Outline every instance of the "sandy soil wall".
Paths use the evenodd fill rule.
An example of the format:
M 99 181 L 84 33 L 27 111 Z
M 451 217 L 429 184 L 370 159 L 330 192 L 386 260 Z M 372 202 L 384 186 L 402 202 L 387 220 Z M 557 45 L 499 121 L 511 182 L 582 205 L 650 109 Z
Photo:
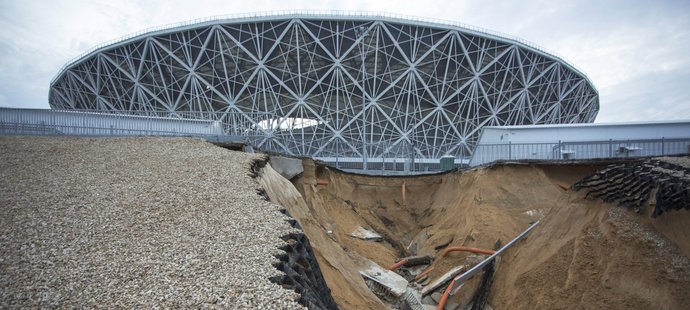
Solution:
M 369 259 L 384 267 L 393 264 L 397 258 L 409 255 L 436 255 L 430 278 L 437 278 L 452 268 L 463 263 L 469 255 L 465 253 L 453 253 L 441 259 L 440 254 L 445 246 L 463 246 L 491 249 L 498 239 L 506 243 L 536 220 L 543 221 L 530 236 L 504 255 L 499 265 L 489 302 L 495 309 L 574 308 L 646 309 L 650 308 L 687 309 L 686 294 L 690 272 L 683 252 L 687 251 L 688 218 L 676 217 L 656 220 L 599 202 L 584 199 L 584 194 L 566 190 L 570 185 L 601 166 L 594 165 L 544 166 L 516 165 L 503 165 L 466 172 L 420 177 L 370 177 L 341 173 L 305 160 L 305 173 L 293 182 L 299 193 L 300 221 L 305 221 L 319 237 L 312 241 L 320 264 L 339 267 L 324 269 L 324 274 L 338 304 L 344 309 L 364 308 L 383 309 L 376 297 L 365 292 L 356 273 L 357 262 Z M 351 236 L 351 232 L 360 226 L 383 235 L 384 242 L 365 241 Z M 479 277 L 475 277 L 450 301 L 462 305 L 468 304 Z M 339 291 L 348 288 L 354 294 Z M 311 240 L 310 230 L 305 229 Z
M 349 252 L 338 243 L 334 241 L 324 225 L 315 219 L 313 209 L 306 203 L 303 197 L 291 183 L 275 171 L 268 163 L 261 171 L 258 179 L 259 183 L 266 193 L 271 201 L 285 207 L 291 216 L 297 220 L 313 246 L 313 251 L 333 297 L 341 309 L 384 309 L 384 306 L 368 288 L 357 271 L 365 264 L 356 253 Z

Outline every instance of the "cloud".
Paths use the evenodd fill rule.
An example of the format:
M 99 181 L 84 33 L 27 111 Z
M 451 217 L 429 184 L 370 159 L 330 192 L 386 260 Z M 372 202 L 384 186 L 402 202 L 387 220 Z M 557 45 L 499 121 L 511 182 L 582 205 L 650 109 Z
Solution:
M 153 27 L 216 15 L 264 11 L 309 9 L 322 10 L 365 10 L 434 18 L 465 23 L 520 37 L 557 52 L 589 75 L 600 91 L 601 110 L 598 120 L 647 120 L 669 118 L 689 118 L 687 94 L 678 89 L 690 88 L 690 78 L 687 74 L 690 67 L 690 1 L 649 1 L 643 0 L 593 1 L 552 1 L 546 0 L 514 1 L 504 0 L 488 2 L 479 0 L 461 1 L 366 1 L 362 0 L 344 1 L 254 0 L 249 3 L 245 1 L 210 0 L 188 1 L 99 0 L 83 1 L 76 0 L 40 1 L 5 0 L 0 3 L 0 92 L 3 105 L 48 108 L 47 97 L 50 80 L 66 62 L 98 44 Z M 622 112 L 631 102 L 652 110 L 645 114 Z M 632 92 L 638 93 L 634 98 L 627 95 Z M 650 100 L 645 107 L 643 100 Z
M 636 77 L 615 85 L 611 87 L 606 95 L 607 101 L 602 107 L 597 122 L 612 122 L 636 120 L 690 120 L 690 88 L 687 83 L 690 79 L 690 70 L 684 68 L 666 72 L 656 72 Z

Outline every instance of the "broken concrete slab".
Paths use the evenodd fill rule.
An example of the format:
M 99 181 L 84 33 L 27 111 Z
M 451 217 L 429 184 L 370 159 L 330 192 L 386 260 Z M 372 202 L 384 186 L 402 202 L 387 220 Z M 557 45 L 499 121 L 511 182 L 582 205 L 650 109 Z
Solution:
M 455 310 L 459 308 L 459 304 L 458 303 L 450 302 L 448 304 L 447 302 L 444 308 L 446 310 Z
M 436 293 L 431 294 L 431 298 L 436 304 L 440 303 L 440 301 L 443 295 L 439 292 L 434 292 Z
M 369 261 L 369 265 L 367 269 L 359 271 L 363 277 L 380 285 L 388 291 L 392 295 L 399 298 L 406 292 L 408 281 L 396 273 L 386 269 L 371 261 Z
M 373 231 L 364 228 L 360 226 L 358 226 L 350 235 L 357 238 L 364 240 L 375 241 L 382 241 L 383 237 L 377 233 Z
M 302 160 L 297 158 L 293 158 L 278 156 L 270 156 L 270 163 L 274 170 L 284 177 L 289 180 L 296 176 L 300 174 L 304 171 Z

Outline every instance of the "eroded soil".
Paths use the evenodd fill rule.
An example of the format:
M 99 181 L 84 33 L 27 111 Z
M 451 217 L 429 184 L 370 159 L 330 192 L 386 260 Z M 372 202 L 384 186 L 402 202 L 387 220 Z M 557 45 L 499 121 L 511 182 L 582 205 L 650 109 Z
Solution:
M 690 251 L 690 216 L 686 210 L 656 219 L 598 201 L 585 199 L 585 193 L 572 191 L 567 188 L 586 175 L 602 167 L 595 165 L 502 165 L 470 171 L 418 177 L 371 177 L 344 173 L 304 160 L 305 172 L 289 182 L 267 167 L 263 171 L 263 185 L 272 201 L 282 204 L 300 224 L 312 243 L 317 260 L 336 301 L 341 309 L 385 309 L 393 305 L 383 302 L 368 289 L 359 273 L 370 260 L 385 268 L 401 257 L 413 255 L 430 255 L 436 257 L 429 278 L 436 279 L 454 267 L 463 264 L 470 254 L 458 251 L 441 258 L 445 246 L 460 246 L 492 249 L 497 240 L 507 243 L 536 220 L 542 221 L 529 236 L 501 257 L 488 302 L 495 309 L 575 308 L 598 309 L 690 309 L 690 265 L 687 255 Z M 480 279 L 475 276 L 448 302 L 466 307 Z M 383 236 L 383 241 L 378 242 L 351 237 L 351 233 L 360 226 Z

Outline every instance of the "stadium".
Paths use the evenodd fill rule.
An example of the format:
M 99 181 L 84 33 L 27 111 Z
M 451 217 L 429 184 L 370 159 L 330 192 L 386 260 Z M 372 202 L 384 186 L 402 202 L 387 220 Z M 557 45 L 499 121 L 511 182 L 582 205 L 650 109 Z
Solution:
M 212 120 L 221 126 L 224 134 L 240 137 L 259 149 L 297 156 L 308 156 L 331 162 L 359 162 L 365 168 L 408 159 L 435 164 L 443 157 L 454 157 L 456 165 L 471 155 L 484 126 L 585 123 L 593 122 L 599 110 L 598 92 L 586 75 L 561 58 L 525 41 L 460 24 L 381 14 L 292 13 L 275 15 L 217 18 L 149 31 L 97 47 L 65 65 L 51 82 L 49 100 L 51 108 L 61 110 L 79 110 Z

